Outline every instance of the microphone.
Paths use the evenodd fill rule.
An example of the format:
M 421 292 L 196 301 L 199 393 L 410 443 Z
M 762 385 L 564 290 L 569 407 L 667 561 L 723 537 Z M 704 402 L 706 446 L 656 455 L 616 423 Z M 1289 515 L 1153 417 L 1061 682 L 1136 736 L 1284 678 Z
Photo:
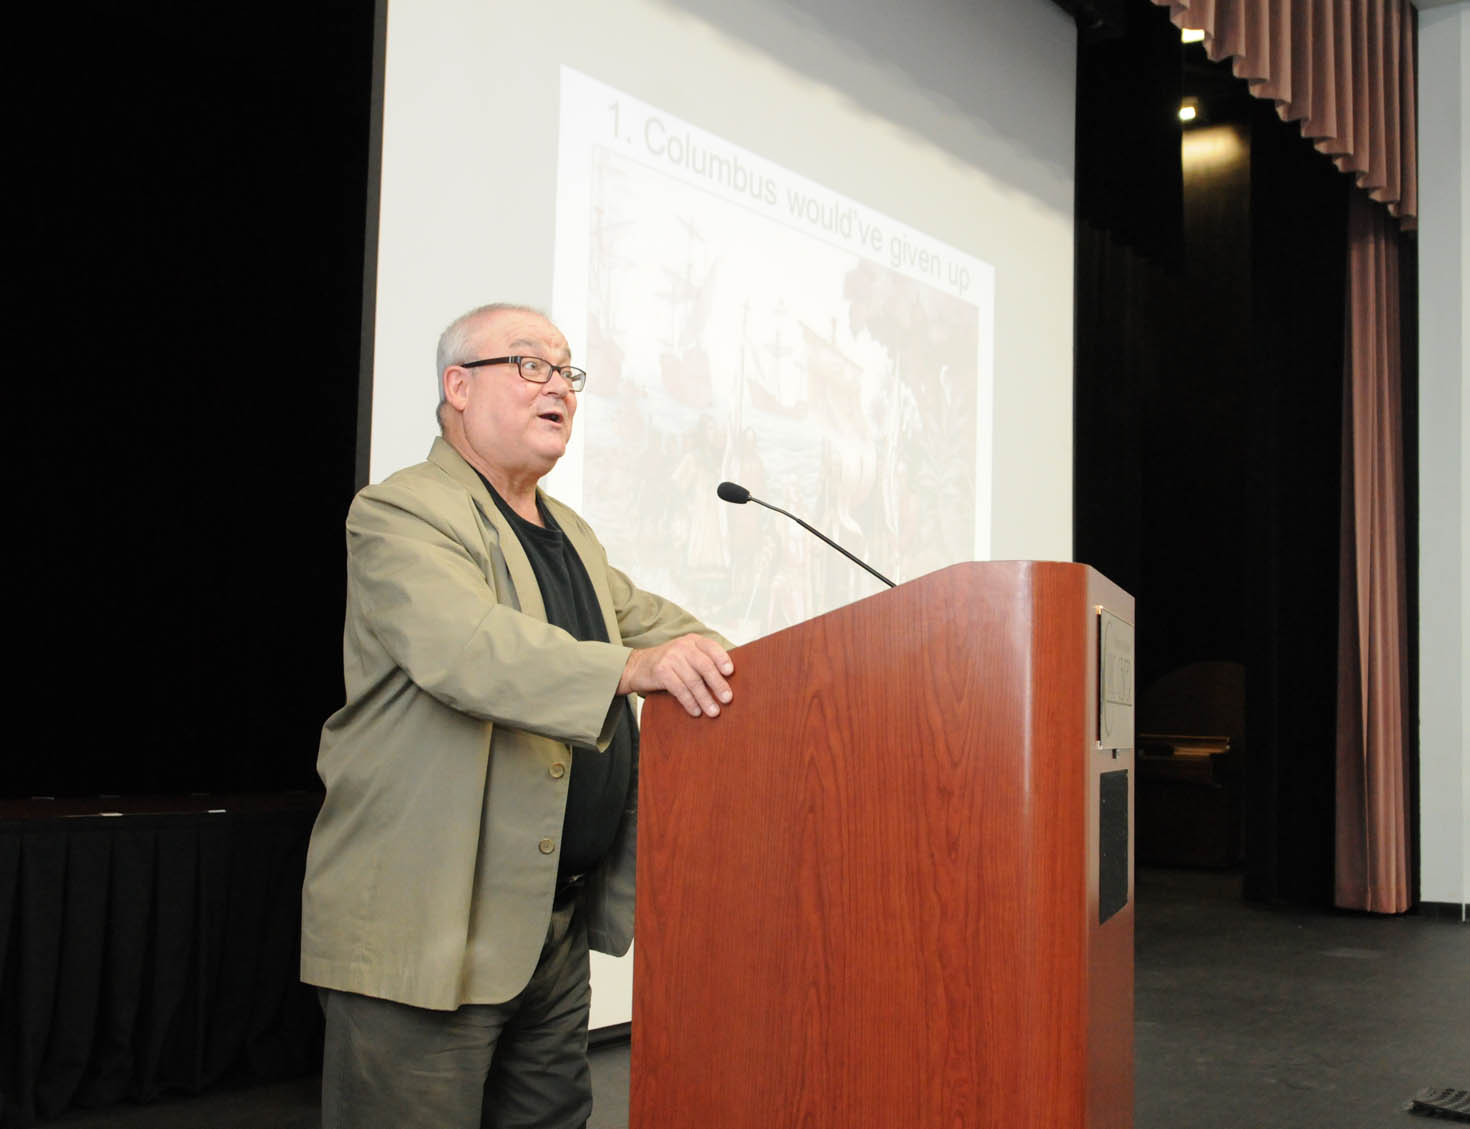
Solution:
M 750 494 L 749 490 L 733 482 L 725 481 L 718 485 L 717 494 L 720 499 L 733 504 L 742 504 L 753 501 L 759 505 L 788 517 L 889 587 L 896 587 L 895 583 L 887 578 L 850 552 L 798 517 L 781 508 L 754 497 Z

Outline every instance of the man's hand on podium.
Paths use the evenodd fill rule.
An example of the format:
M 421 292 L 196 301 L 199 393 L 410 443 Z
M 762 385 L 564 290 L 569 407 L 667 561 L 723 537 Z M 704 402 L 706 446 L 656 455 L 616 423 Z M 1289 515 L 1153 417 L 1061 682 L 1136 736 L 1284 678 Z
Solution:
M 691 716 L 718 716 L 721 704 L 729 703 L 734 695 L 725 678 L 735 670 L 729 654 L 718 644 L 702 635 L 687 634 L 655 647 L 633 651 L 629 656 L 617 688 L 618 695 L 633 692 L 644 694 L 663 691 L 673 694 Z

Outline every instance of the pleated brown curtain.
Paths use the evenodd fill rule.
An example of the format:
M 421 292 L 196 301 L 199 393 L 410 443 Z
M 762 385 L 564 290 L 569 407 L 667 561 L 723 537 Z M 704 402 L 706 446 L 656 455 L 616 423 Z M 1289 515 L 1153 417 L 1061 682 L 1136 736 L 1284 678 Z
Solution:
M 1413 10 L 1408 0 L 1153 0 L 1168 10 L 1175 26 L 1203 29 L 1205 51 L 1213 62 L 1230 57 L 1233 70 L 1257 96 L 1273 101 L 1283 120 L 1300 122 L 1303 135 L 1354 179 L 1373 200 L 1383 203 L 1407 230 L 1415 225 L 1417 202 Z
M 1349 206 L 1343 450 L 1343 515 L 1340 578 L 1339 663 L 1334 900 L 1341 907 L 1387 913 L 1404 912 L 1412 903 L 1409 785 L 1408 623 L 1401 395 L 1403 333 L 1399 312 L 1398 229 L 1413 229 L 1417 213 L 1414 13 L 1408 0 L 1152 0 L 1168 10 L 1175 26 L 1203 29 L 1206 54 L 1215 61 L 1230 57 L 1233 70 L 1260 98 L 1272 100 L 1282 120 L 1300 122 L 1303 135 L 1358 183 Z
M 1336 786 L 1335 903 L 1342 907 L 1391 914 L 1409 909 L 1412 898 L 1409 838 L 1409 745 L 1406 534 L 1405 526 L 1399 253 L 1393 220 L 1359 192 L 1349 200 L 1343 453 Z

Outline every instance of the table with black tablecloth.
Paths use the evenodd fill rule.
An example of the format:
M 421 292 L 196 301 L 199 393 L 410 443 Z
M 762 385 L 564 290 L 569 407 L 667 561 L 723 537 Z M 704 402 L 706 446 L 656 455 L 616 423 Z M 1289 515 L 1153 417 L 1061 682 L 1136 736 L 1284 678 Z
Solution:
M 320 797 L 308 792 L 269 796 L 109 797 L 0 801 L 0 1127 L 18 1129 L 72 1108 L 105 1106 L 126 1099 L 148 1101 L 166 1092 L 196 1093 L 223 1079 L 278 1079 L 310 1072 L 320 1063 L 321 1015 L 313 992 L 298 982 L 300 893 L 307 842 Z

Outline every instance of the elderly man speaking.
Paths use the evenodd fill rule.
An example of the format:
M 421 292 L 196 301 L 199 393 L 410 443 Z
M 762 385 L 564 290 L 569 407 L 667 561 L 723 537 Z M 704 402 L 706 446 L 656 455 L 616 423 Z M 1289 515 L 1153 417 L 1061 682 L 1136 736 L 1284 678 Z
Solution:
M 632 938 L 637 746 L 629 693 L 670 692 L 691 715 L 715 718 L 732 696 L 726 642 L 676 605 L 639 589 L 610 563 L 582 518 L 537 488 L 566 449 L 586 373 L 573 365 L 566 337 L 535 309 L 499 304 L 475 309 L 450 324 L 439 341 L 440 432 L 426 460 L 358 493 L 347 517 L 348 589 L 344 644 L 346 704 L 325 723 L 317 765 L 327 791 L 311 837 L 303 897 L 302 979 L 321 988 L 326 1018 L 322 1112 L 326 1127 L 571 1127 L 584 1125 L 592 1107 L 588 1066 L 589 950 L 626 953 Z

